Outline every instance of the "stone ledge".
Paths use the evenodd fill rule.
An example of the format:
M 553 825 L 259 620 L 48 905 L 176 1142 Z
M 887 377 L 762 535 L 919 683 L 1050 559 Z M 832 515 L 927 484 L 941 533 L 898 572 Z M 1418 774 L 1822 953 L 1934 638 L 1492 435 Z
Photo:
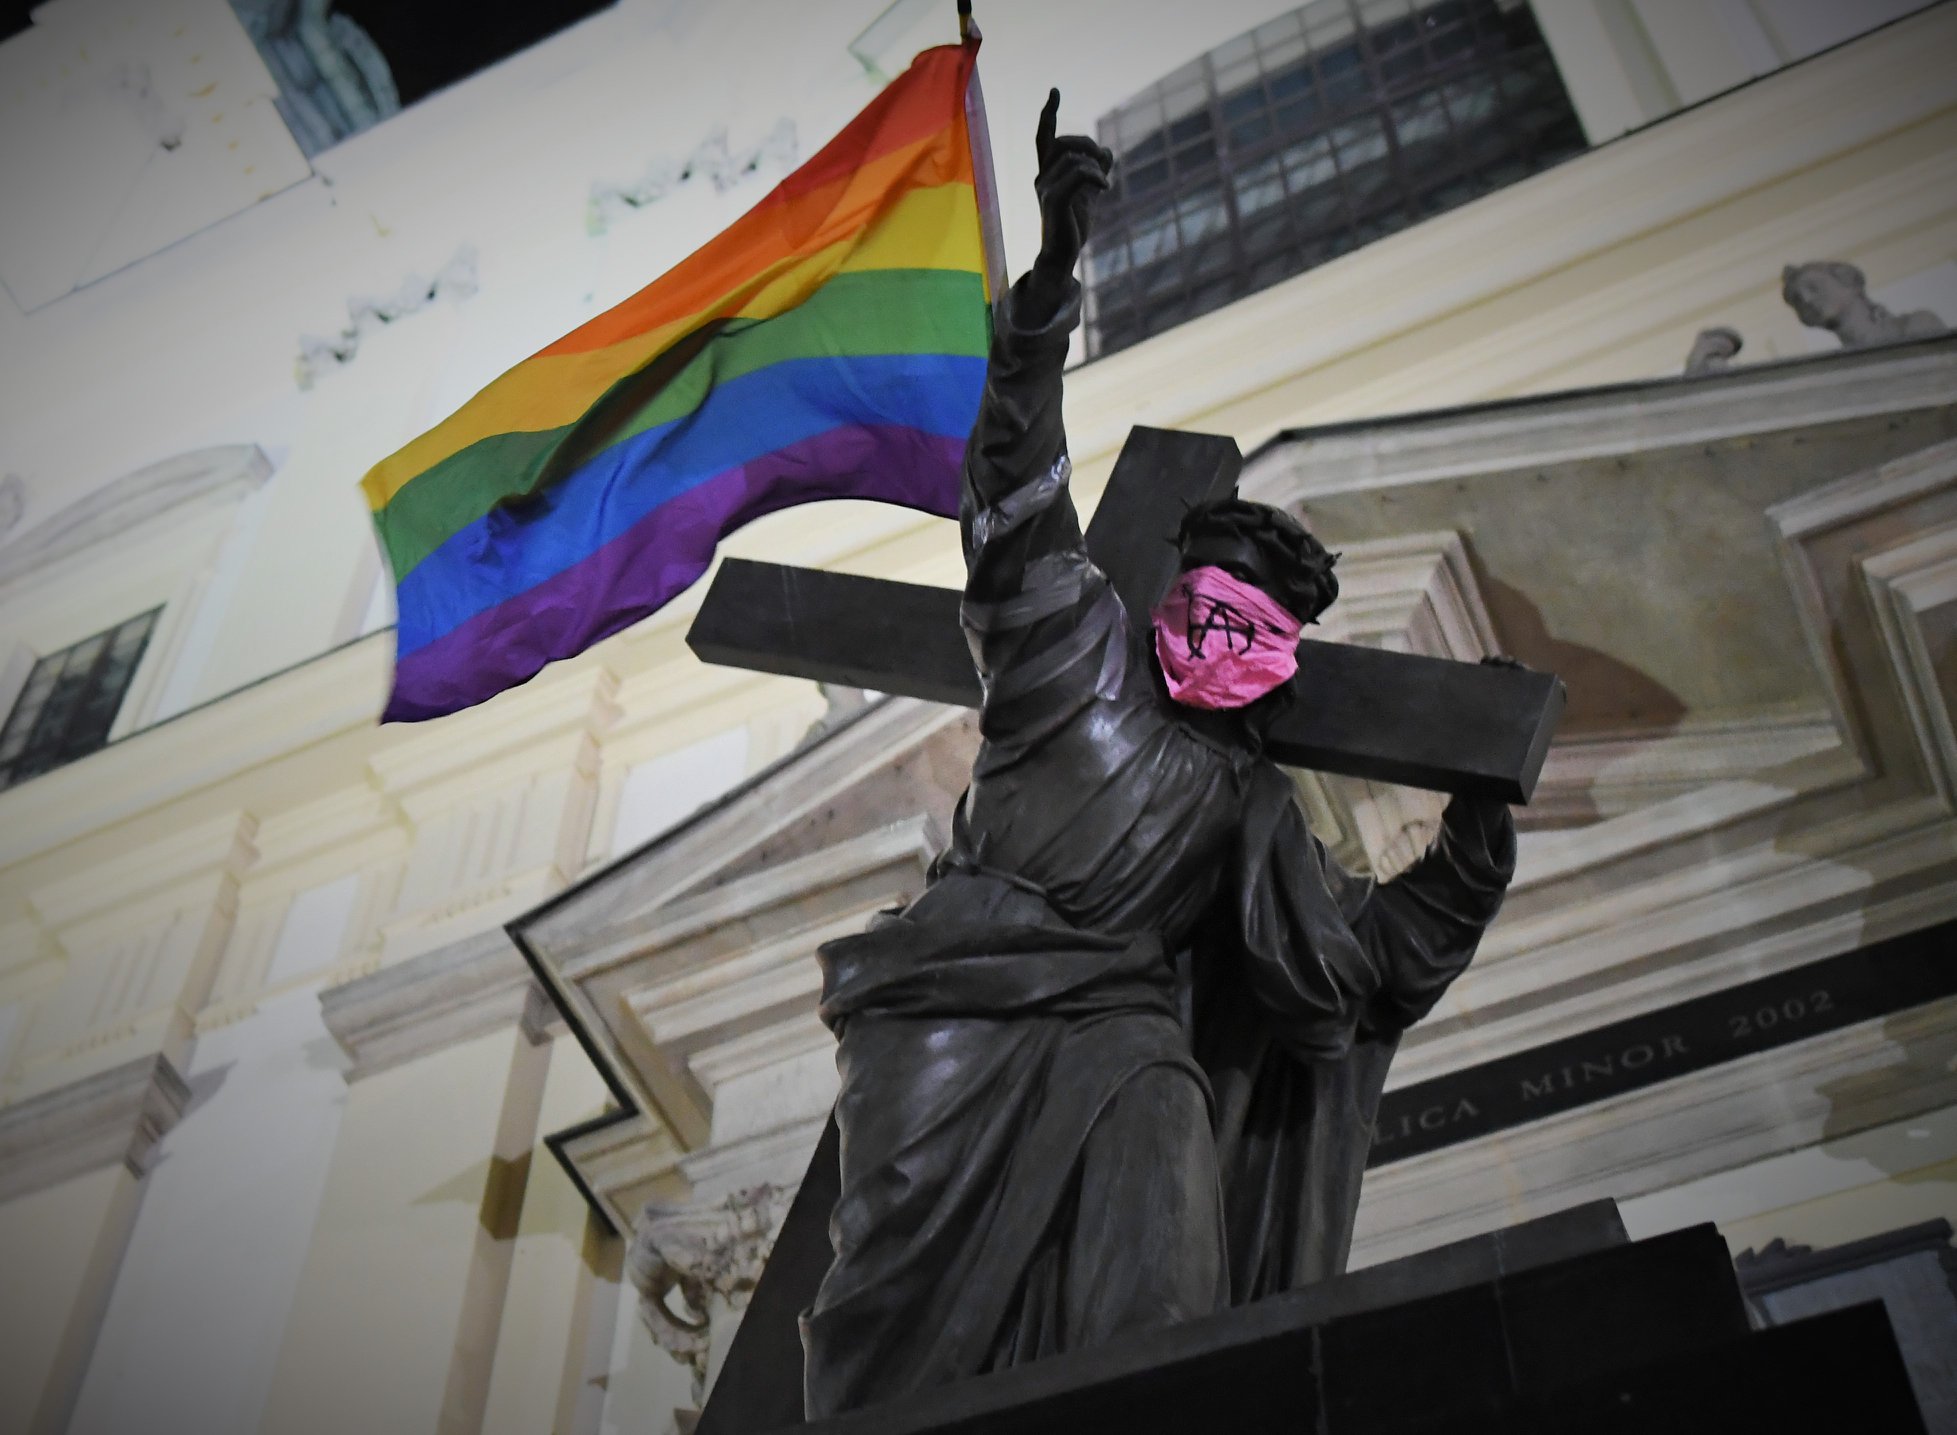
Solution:
M 551 1012 L 520 954 L 502 929 L 495 928 L 446 945 L 320 993 L 324 1023 L 351 1060 L 348 1082 L 363 1079 L 452 1045 L 519 1023 L 533 1043 L 547 1038 Z
M 189 1097 L 188 1084 L 166 1056 L 143 1057 L 0 1110 L 0 1203 L 25 1196 L 120 1160 L 133 1175 L 144 1175 L 157 1144 L 182 1116 Z

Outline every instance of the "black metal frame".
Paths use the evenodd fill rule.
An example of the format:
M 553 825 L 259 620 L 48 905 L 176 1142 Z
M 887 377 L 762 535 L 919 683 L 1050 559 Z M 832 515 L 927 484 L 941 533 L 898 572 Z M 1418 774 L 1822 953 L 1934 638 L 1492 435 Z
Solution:
M 1099 210 L 1088 256 L 1087 355 L 1104 355 L 1568 158 L 1586 148 L 1580 125 L 1528 6 L 1487 0 L 1316 0 L 1184 66 L 1099 122 L 1100 139 L 1118 154 L 1117 183 Z
M 102 749 L 160 615 L 160 606 L 37 660 L 0 730 L 0 791 Z

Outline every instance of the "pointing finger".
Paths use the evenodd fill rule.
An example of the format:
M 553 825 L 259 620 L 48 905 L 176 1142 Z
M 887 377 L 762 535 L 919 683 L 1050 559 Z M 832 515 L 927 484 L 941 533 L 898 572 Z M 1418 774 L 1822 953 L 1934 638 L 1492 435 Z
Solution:
M 1057 124 L 1057 113 L 1061 95 L 1057 88 L 1052 88 L 1040 117 L 1036 140 L 1036 153 L 1039 161 L 1043 166 L 1054 141 Z

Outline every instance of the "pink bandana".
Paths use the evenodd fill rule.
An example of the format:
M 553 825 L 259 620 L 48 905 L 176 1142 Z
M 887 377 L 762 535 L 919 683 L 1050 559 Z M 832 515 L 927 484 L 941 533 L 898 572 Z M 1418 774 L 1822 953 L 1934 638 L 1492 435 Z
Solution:
M 1205 710 L 1242 707 L 1282 685 L 1296 673 L 1296 650 L 1304 624 L 1262 591 L 1244 583 L 1219 567 L 1201 566 L 1181 573 L 1152 615 L 1157 657 L 1172 699 Z

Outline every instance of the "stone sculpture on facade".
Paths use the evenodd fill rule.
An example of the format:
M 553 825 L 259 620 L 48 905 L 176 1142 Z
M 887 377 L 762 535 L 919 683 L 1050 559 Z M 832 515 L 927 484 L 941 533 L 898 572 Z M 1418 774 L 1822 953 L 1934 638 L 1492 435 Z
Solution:
M 332 0 L 232 0 L 233 7 L 279 86 L 276 106 L 302 151 L 310 157 L 398 112 L 401 107 L 396 86 L 384 56 L 367 32 L 348 15 L 332 12 Z
M 1743 339 L 1737 330 L 1723 325 L 1703 330 L 1696 336 L 1686 361 L 1684 372 L 1688 377 L 1725 371 L 1743 347 Z
M 1832 331 L 1846 349 L 1943 334 L 1948 328 L 1939 316 L 1925 309 L 1897 315 L 1869 297 L 1866 277 L 1859 267 L 1840 261 L 1812 261 L 1784 267 L 1782 274 L 1782 296 L 1805 326 Z
M 839 1038 L 841 1191 L 831 1223 L 835 1259 L 804 1322 L 807 1413 L 816 1417 L 1245 1302 L 1338 1273 L 1345 1261 L 1377 1103 L 1401 1032 L 1428 1011 L 1469 960 L 1514 871 L 1514 826 L 1501 800 L 1456 796 L 1427 855 L 1388 884 L 1342 872 L 1307 827 L 1291 781 L 1263 752 L 1266 733 L 1293 700 L 1299 632 L 1338 595 L 1331 555 L 1288 513 L 1232 498 L 1193 509 L 1182 524 L 1180 574 L 1150 620 L 1130 612 L 1087 554 L 1069 493 L 1060 376 L 1081 303 L 1073 272 L 1113 158 L 1089 138 L 1054 136 L 1057 92 L 1042 117 L 1038 145 L 1043 248 L 1031 271 L 999 300 L 985 398 L 966 452 L 961 520 L 968 570 L 963 619 L 984 685 L 980 755 L 925 893 L 905 909 L 822 948 L 822 1016 Z
M 626 1270 L 640 1296 L 640 1312 L 655 1342 L 691 1371 L 696 1402 L 705 1390 L 713 1316 L 719 1312 L 739 1312 L 754 1289 L 794 1193 L 766 1184 L 741 1190 L 711 1204 L 674 1206 L 648 1204 L 635 1223 Z

